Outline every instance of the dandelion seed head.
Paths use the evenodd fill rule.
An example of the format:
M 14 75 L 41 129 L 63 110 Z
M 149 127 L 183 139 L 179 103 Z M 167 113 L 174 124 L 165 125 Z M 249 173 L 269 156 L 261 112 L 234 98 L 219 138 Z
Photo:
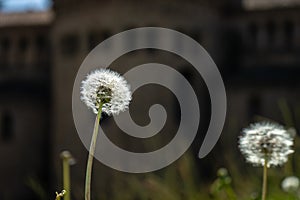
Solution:
M 247 162 L 251 163 L 255 166 L 263 166 L 266 159 L 267 167 L 275 166 L 279 166 L 287 162 L 288 158 L 288 155 L 294 152 L 292 149 L 293 143 L 293 137 L 281 126 L 277 124 L 267 122 L 263 122 L 259 123 L 252 124 L 247 128 L 242 131 L 242 134 L 239 139 L 239 147 L 241 152 L 244 156 Z
M 130 87 L 127 82 L 122 76 L 115 72 L 108 69 L 100 69 L 96 70 L 87 75 L 86 79 L 82 81 L 81 90 L 81 99 L 88 107 L 92 109 L 95 114 L 99 113 L 98 112 L 100 101 L 102 104 L 102 111 L 108 115 L 116 115 L 123 111 L 127 109 L 131 100 L 131 96 Z
M 299 178 L 295 176 L 291 176 L 287 177 L 282 181 L 281 186 L 283 190 L 283 191 L 288 192 L 294 192 L 298 190 L 300 183 Z

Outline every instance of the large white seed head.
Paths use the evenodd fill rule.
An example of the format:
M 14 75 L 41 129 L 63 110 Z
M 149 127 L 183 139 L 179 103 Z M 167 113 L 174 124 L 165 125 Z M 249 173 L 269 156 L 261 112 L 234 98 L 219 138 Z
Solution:
M 116 72 L 112 71 L 108 69 L 101 68 L 101 69 L 96 70 L 87 75 L 86 79 L 82 81 L 81 90 L 81 99 L 88 107 L 92 109 L 95 114 L 97 115 L 100 103 L 102 103 L 102 111 L 108 115 L 116 115 L 123 111 L 127 110 L 131 100 L 131 96 L 130 87 L 125 79 L 121 75 Z
M 267 167 L 274 166 L 278 166 L 282 165 L 288 161 L 288 155 L 294 152 L 292 149 L 293 143 L 293 138 L 290 133 L 281 126 L 277 124 L 267 122 L 251 124 L 250 127 L 244 129 L 239 139 L 239 147 L 241 152 L 244 156 L 247 162 L 251 163 L 256 166 L 263 166 L 266 160 Z

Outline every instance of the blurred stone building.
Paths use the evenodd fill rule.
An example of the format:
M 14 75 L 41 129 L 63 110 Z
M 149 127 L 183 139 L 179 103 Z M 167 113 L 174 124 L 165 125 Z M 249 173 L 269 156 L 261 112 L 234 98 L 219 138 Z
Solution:
M 0 14 L 0 86 L 1 90 L 0 107 L 0 155 L 1 159 L 0 170 L 0 199 L 30 199 L 31 193 L 26 189 L 25 185 L 29 182 L 30 178 L 37 177 L 43 180 L 48 180 L 49 162 L 49 138 L 50 129 L 51 97 L 50 93 L 51 81 L 51 57 L 49 33 L 53 18 L 53 12 L 45 12 L 43 13 Z
M 204 46 L 216 63 L 224 78 L 228 101 L 227 121 L 220 142 L 228 144 L 235 143 L 239 129 L 254 120 L 255 114 L 283 122 L 278 105 L 279 99 L 285 99 L 298 110 L 298 115 L 300 120 L 300 107 L 298 103 L 300 51 L 300 8 L 292 4 L 283 6 L 279 5 L 269 8 L 254 6 L 247 1 L 231 0 L 193 1 L 174 1 L 170 0 L 138 1 L 103 1 L 55 0 L 53 11 L 38 13 L 0 14 L 0 86 L 1 90 L 0 109 L 0 164 L 0 199 L 32 199 L 33 195 L 25 184 L 27 177 L 36 177 L 47 185 L 50 192 L 61 189 L 61 164 L 59 155 L 62 150 L 70 150 L 78 163 L 72 167 L 73 196 L 80 197 L 83 193 L 83 189 L 87 151 L 83 146 L 75 129 L 72 114 L 72 91 L 76 73 L 85 56 L 99 43 L 112 35 L 131 28 L 147 26 L 165 27 L 180 31 L 190 36 Z M 124 68 L 116 70 L 123 72 L 138 64 L 157 61 L 171 65 L 185 75 L 194 85 L 199 95 L 209 96 L 201 83 L 201 77 L 196 77 L 188 63 L 171 55 L 151 50 L 146 50 L 128 56 L 115 65 L 121 64 Z M 105 190 L 114 171 L 95 161 L 94 172 L 94 189 Z M 209 99 L 201 104 L 201 115 L 209 115 Z M 130 40 L 121 45 L 129 45 L 137 41 L 135 37 Z M 111 130 L 116 131 L 110 119 L 105 125 L 112 126 Z M 229 154 L 236 157 L 236 149 L 232 148 Z M 160 100 L 161 94 L 148 90 Z M 140 95 L 141 102 L 146 101 L 149 97 Z M 236 133 L 227 131 L 234 126 Z M 212 156 L 219 150 L 218 147 L 212 152 Z M 212 171 L 217 166 L 211 166 Z M 206 124 L 201 128 L 205 130 Z M 168 103 L 168 97 L 164 103 Z

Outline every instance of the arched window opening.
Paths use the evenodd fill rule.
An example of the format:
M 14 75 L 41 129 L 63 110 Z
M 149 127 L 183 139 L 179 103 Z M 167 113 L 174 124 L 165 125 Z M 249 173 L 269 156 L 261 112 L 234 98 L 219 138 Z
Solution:
M 275 41 L 275 35 L 276 27 L 274 22 L 272 21 L 268 21 L 270 22 L 267 22 L 266 26 L 268 41 L 268 45 L 271 47 L 273 47 L 273 45 Z
M 250 23 L 249 27 L 247 28 L 250 30 L 248 30 L 250 34 L 250 39 L 249 46 L 250 44 L 250 49 L 255 49 L 257 45 L 257 41 L 258 27 L 255 23 Z
M 294 32 L 295 27 L 294 26 L 293 22 L 292 22 L 288 20 L 284 22 L 284 29 L 285 37 L 284 35 L 285 39 L 285 45 L 287 49 L 287 50 L 291 50 L 293 46 Z
M 12 140 L 14 133 L 14 121 L 12 116 L 11 113 L 7 112 L 6 112 L 2 115 L 1 122 L 1 137 L 3 141 L 7 142 Z
M 78 54 L 79 48 L 79 36 L 75 34 L 67 34 L 62 37 L 60 42 L 61 44 L 61 51 L 64 56 L 74 56 L 77 52 Z

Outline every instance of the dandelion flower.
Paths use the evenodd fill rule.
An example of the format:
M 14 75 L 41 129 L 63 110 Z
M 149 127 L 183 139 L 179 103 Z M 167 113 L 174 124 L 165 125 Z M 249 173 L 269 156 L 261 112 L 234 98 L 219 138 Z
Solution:
M 278 166 L 286 163 L 288 159 L 288 155 L 294 152 L 291 148 L 293 144 L 293 137 L 281 126 L 277 124 L 265 122 L 263 123 L 258 123 L 252 124 L 247 128 L 243 130 L 242 135 L 239 140 L 239 147 L 241 152 L 245 157 L 247 162 L 251 163 L 256 166 L 264 166 L 265 162 L 266 162 L 267 167 L 274 166 Z
M 92 109 L 95 114 L 97 115 L 100 103 L 102 103 L 102 111 L 109 115 L 113 115 L 118 114 L 122 111 L 126 110 L 131 100 L 131 95 L 130 88 L 126 80 L 116 72 L 106 69 L 100 69 L 92 72 L 87 76 L 85 80 L 82 81 L 81 92 L 81 99 L 88 107 Z
M 300 183 L 299 178 L 295 176 L 288 176 L 290 177 L 286 177 L 282 182 L 281 185 L 282 189 L 286 192 L 294 192 L 298 190 Z
M 114 115 L 118 114 L 122 111 L 126 110 L 131 100 L 131 95 L 130 88 L 125 79 L 117 73 L 107 69 L 100 69 L 94 71 L 87 75 L 86 79 L 82 81 L 81 92 L 81 99 L 87 106 L 87 107 L 91 108 L 96 115 L 95 123 L 90 146 L 86 172 L 85 193 L 85 200 L 91 200 L 91 179 L 93 159 L 94 154 L 95 150 L 101 113 L 104 112 L 109 115 Z

